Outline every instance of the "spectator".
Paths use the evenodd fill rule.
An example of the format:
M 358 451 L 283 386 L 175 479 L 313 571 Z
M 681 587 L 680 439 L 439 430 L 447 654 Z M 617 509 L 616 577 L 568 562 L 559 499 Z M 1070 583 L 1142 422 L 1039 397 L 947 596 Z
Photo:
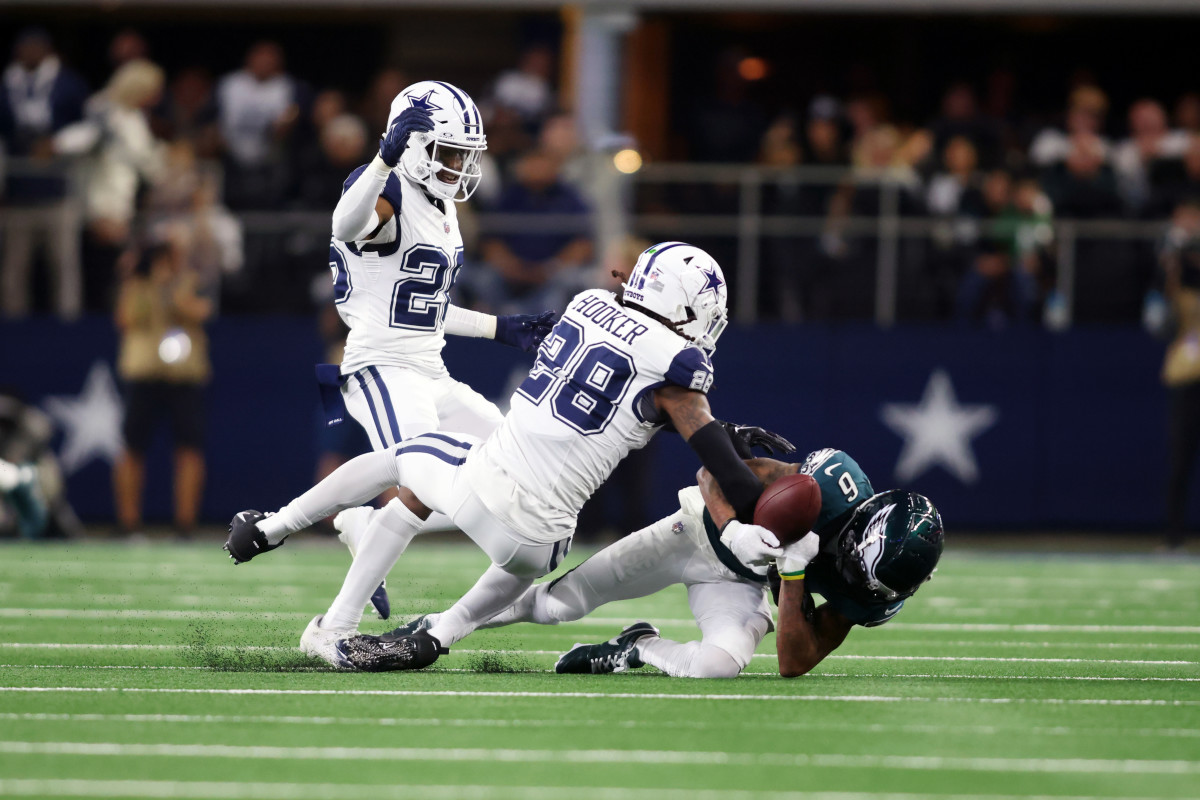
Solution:
M 1034 277 L 1023 267 L 1013 265 L 1010 252 L 1004 240 L 986 236 L 979 244 L 973 263 L 963 278 L 958 291 L 956 315 L 961 321 L 981 323 L 992 329 L 1002 328 L 1013 322 L 1028 321 L 1032 316 L 1037 296 L 1037 286 Z
M 44 247 L 48 263 L 54 276 L 55 310 L 65 318 L 75 318 L 82 309 L 82 277 L 79 244 L 81 221 L 79 206 L 70 198 L 62 163 L 54 160 L 52 138 L 59 130 L 81 118 L 88 91 L 83 79 L 61 64 L 48 34 L 40 28 L 28 28 L 16 36 L 13 62 L 5 69 L 0 90 L 0 137 L 9 158 L 27 160 L 27 164 L 9 164 L 5 196 L 3 261 L 0 265 L 2 309 L 7 316 L 24 316 L 31 308 L 30 274 L 39 242 Z
M 108 53 L 109 62 L 114 71 L 134 60 L 149 60 L 149 46 L 144 37 L 136 29 L 126 28 L 116 34 L 110 43 Z
M 167 95 L 155 114 L 155 128 L 162 138 L 169 140 L 185 139 L 192 144 L 198 156 L 205 158 L 214 158 L 219 152 L 220 135 L 216 123 L 216 108 L 213 96 L 212 81 L 208 72 L 202 68 L 192 67 L 183 70 L 171 81 Z
M 951 217 L 966 213 L 978 216 L 985 214 L 983 194 L 975 184 L 975 176 L 978 163 L 977 150 L 971 140 L 964 136 L 956 136 L 947 142 L 942 152 L 943 169 L 932 176 L 929 182 L 926 198 L 927 207 L 930 213 L 938 216 Z
M 1122 203 L 1118 194 L 1115 175 L 1111 166 L 1107 161 L 1107 145 L 1098 135 L 1080 131 L 1069 138 L 1065 159 L 1050 168 L 1044 178 L 1043 183 L 1057 213 L 1062 217 L 1080 219 L 1106 218 L 1121 215 Z
M 159 245 L 146 251 L 121 284 L 115 319 L 121 336 L 117 370 L 126 384 L 126 408 L 123 432 L 126 446 L 113 467 L 118 522 L 125 532 L 137 531 L 142 526 L 142 499 L 145 471 L 145 457 L 161 415 L 170 419 L 174 444 L 174 523 L 177 531 L 186 534 L 194 528 L 202 496 L 205 468 L 203 450 L 205 407 L 203 389 L 211 373 L 204 325 L 213 313 L 213 301 L 199 290 L 197 275 L 186 266 L 186 254 L 171 245 Z
M 592 260 L 593 242 L 588 231 L 588 207 L 581 196 L 560 179 L 557 162 L 544 151 L 532 151 L 516 164 L 515 182 L 504 190 L 496 206 L 497 212 L 526 220 L 537 227 L 533 230 L 494 235 L 483 240 L 482 256 L 491 269 L 472 271 L 477 280 L 477 304 L 494 313 L 524 313 L 530 309 L 561 309 L 580 280 L 579 271 Z M 544 215 L 557 218 L 543 221 L 537 219 Z
M 298 178 L 298 186 L 291 201 L 300 208 L 326 210 L 336 205 L 341 193 L 341 187 L 352 171 L 367 160 L 368 135 L 365 123 L 357 117 L 349 114 L 342 114 L 327 121 L 319 131 L 319 148 L 316 152 L 310 153 L 301 168 Z
M 1187 500 L 1197 453 L 1200 448 L 1200 201 L 1188 200 L 1176 207 L 1160 256 L 1165 292 L 1175 322 L 1175 334 L 1168 349 L 1162 373 L 1169 395 L 1169 436 L 1170 450 L 1167 498 L 1167 546 L 1174 550 L 1184 546 Z
M 276 42 L 264 41 L 253 45 L 247 54 L 244 68 L 220 79 L 216 92 L 219 128 L 227 154 L 226 199 L 235 208 L 271 208 L 282 200 L 286 189 L 288 166 L 284 161 L 283 149 L 300 118 L 299 89 L 295 80 L 284 72 L 284 54 Z
M 1184 131 L 1188 133 L 1200 135 L 1200 93 L 1190 92 L 1181 96 L 1177 101 L 1174 111 L 1174 124 L 1176 129 Z
M 1176 160 L 1160 160 L 1153 167 L 1151 173 L 1151 198 L 1147 211 L 1148 217 L 1161 219 L 1168 217 L 1179 204 L 1190 198 L 1200 197 L 1200 135 L 1191 135 L 1181 158 Z
M 98 307 L 112 280 L 116 257 L 130 242 L 138 192 L 143 181 L 153 183 L 164 175 L 164 146 L 153 137 L 146 112 L 161 99 L 164 78 L 162 70 L 151 62 L 137 60 L 126 63 L 115 72 L 105 89 L 89 100 L 86 119 L 62 130 L 55 138 L 55 148 L 59 153 L 88 156 L 89 164 L 84 192 L 87 227 L 87 256 L 89 306 Z
M 372 81 L 360 108 L 362 117 L 368 126 L 369 136 L 372 140 L 388 129 L 390 121 L 390 111 L 394 98 L 412 82 L 399 69 L 389 68 L 380 71 Z M 492 131 L 488 130 L 489 138 Z
M 1078 138 L 1085 137 L 1099 146 L 1099 153 L 1103 163 L 1109 159 L 1109 142 L 1101 136 L 1108 107 L 1107 96 L 1095 86 L 1085 85 L 1074 90 L 1070 95 L 1065 120 L 1065 130 L 1048 128 L 1037 134 L 1030 147 L 1029 155 L 1031 162 L 1040 168 L 1048 168 L 1064 162 L 1075 149 Z
M 807 163 L 824 166 L 840 166 L 848 164 L 848 160 L 840 126 L 840 108 L 836 100 L 828 96 L 817 96 L 809 105 L 807 122 L 802 149 L 807 155 Z
M 955 82 L 947 91 L 943 98 L 941 116 L 932 123 L 931 130 L 934 140 L 934 156 L 941 159 L 950 141 L 959 138 L 966 139 L 975 149 L 978 161 L 989 167 L 998 163 L 1000 154 L 1000 134 L 995 122 L 980 112 L 974 91 L 967 82 Z
M 552 50 L 544 45 L 535 45 L 522 52 L 517 68 L 504 72 L 498 77 L 493 92 L 493 101 L 496 106 L 515 111 L 530 132 L 536 131 L 542 121 L 555 107 L 554 89 L 551 83 L 554 62 Z
M 1189 137 L 1186 132 L 1168 130 L 1166 112 L 1156 100 L 1143 99 L 1134 103 L 1129 110 L 1129 124 L 1130 136 L 1114 148 L 1112 161 L 1119 191 L 1127 209 L 1135 213 L 1139 212 L 1150 202 L 1150 174 L 1155 162 L 1161 159 L 1179 159 L 1188 147 Z

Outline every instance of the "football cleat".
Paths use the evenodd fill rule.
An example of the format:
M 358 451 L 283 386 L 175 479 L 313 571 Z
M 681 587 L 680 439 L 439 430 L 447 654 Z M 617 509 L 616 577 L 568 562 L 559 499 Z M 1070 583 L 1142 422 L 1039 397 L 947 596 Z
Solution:
M 420 616 L 396 628 L 384 635 L 390 637 L 395 637 L 410 636 L 418 632 L 431 629 L 440 617 L 440 613 L 432 613 Z
M 229 535 L 223 549 L 228 552 L 235 564 L 245 563 L 256 556 L 282 546 L 286 538 L 277 544 L 269 544 L 265 535 L 257 528 L 257 523 L 270 515 L 254 510 L 247 510 L 236 513 L 228 526 Z
M 640 621 L 627 627 L 617 636 L 606 642 L 591 645 L 578 643 L 569 651 L 561 656 L 555 664 L 555 672 L 561 674 L 603 674 L 623 672 L 629 669 L 642 667 L 643 663 L 637 656 L 635 648 L 638 641 L 647 637 L 660 635 L 658 629 L 648 622 Z
M 436 662 L 439 656 L 450 652 L 424 629 L 413 634 L 397 636 L 386 634 L 381 636 L 357 635 L 338 643 L 343 649 L 345 656 L 355 669 L 372 672 L 422 669 Z
M 336 515 L 333 521 L 333 525 L 341 542 L 347 546 L 353 558 L 357 556 L 358 547 L 364 533 L 376 509 L 366 506 L 361 506 L 344 510 Z M 387 620 L 390 616 L 390 600 L 387 593 L 385 579 L 371 595 L 370 602 L 380 619 Z
M 301 637 L 300 649 L 305 655 L 322 660 L 334 667 L 340 669 L 353 670 L 355 665 L 346 657 L 345 644 L 346 638 L 354 635 L 354 631 L 338 631 L 322 628 L 320 624 L 324 615 L 318 615 L 311 620 Z

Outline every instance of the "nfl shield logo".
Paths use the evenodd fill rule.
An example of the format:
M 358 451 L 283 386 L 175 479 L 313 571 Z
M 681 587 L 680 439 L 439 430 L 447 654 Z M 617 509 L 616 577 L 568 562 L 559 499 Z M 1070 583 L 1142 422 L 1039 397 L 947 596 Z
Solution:
M 673 534 L 678 535 L 683 534 L 685 527 L 683 523 L 677 520 L 672 526 L 671 530 Z
M 444 232 L 447 234 L 451 233 L 450 232 L 450 226 L 448 221 L 444 221 Z

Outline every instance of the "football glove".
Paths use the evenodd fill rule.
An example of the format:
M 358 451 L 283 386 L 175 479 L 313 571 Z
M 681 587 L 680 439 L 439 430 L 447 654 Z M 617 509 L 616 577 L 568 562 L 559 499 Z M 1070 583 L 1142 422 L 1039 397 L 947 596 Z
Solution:
M 545 311 L 540 314 L 497 316 L 495 340 L 500 343 L 528 352 L 535 350 L 558 321 L 554 311 Z
M 757 446 L 766 451 L 768 455 L 785 454 L 795 452 L 795 446 L 780 435 L 760 427 L 744 425 L 726 422 L 721 423 L 734 442 L 738 455 L 743 458 L 752 458 L 751 448 Z
M 400 113 L 395 122 L 380 140 L 380 158 L 390 167 L 395 167 L 398 163 L 405 150 L 411 135 L 416 132 L 430 132 L 435 128 L 430 112 L 424 108 L 410 107 Z
M 731 520 L 722 529 L 720 539 L 739 561 L 759 574 L 765 574 L 769 564 L 782 556 L 783 551 L 776 536 L 769 530 L 764 527 Z
M 796 580 L 803 579 L 807 566 L 819 552 L 820 542 L 816 533 L 810 532 L 799 540 L 788 545 L 782 549 L 782 553 L 776 560 L 777 569 L 782 580 Z

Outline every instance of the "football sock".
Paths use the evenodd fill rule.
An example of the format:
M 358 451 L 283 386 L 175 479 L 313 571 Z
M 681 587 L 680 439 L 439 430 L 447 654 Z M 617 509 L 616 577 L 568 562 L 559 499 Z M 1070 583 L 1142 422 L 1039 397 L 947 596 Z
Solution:
M 634 655 L 644 663 L 655 667 L 673 677 L 712 678 L 732 678 L 740 674 L 741 668 L 731 655 L 720 648 L 697 641 L 681 643 L 655 636 L 640 639 L 634 649 Z
M 482 623 L 490 620 L 513 604 L 532 584 L 533 578 L 515 576 L 493 564 L 466 594 L 448 610 L 444 612 L 429 632 L 444 647 L 448 647 L 468 635 Z
M 423 521 L 398 500 L 394 499 L 373 515 L 358 545 L 358 551 L 345 579 L 341 590 L 324 616 L 321 627 L 334 630 L 355 630 L 361 620 L 365 606 L 373 593 L 402 554 L 421 526 Z
M 364 504 L 387 488 L 400 484 L 395 454 L 385 450 L 359 456 L 345 463 L 315 486 L 285 506 L 276 514 L 268 517 L 258 523 L 258 527 L 270 544 L 277 544 L 290 534 L 307 527 L 343 509 Z

